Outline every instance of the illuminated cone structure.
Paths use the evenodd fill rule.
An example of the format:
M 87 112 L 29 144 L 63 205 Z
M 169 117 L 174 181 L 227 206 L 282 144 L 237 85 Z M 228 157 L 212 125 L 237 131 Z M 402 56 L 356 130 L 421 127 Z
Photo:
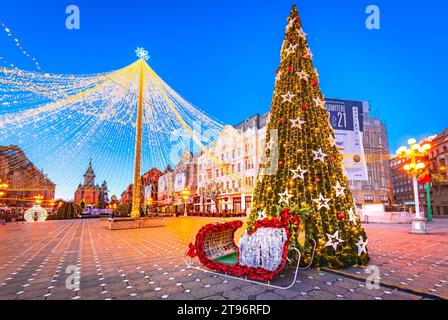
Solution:
M 281 62 L 277 74 L 269 121 L 267 125 L 265 159 L 260 170 L 254 195 L 254 202 L 248 225 L 248 231 L 253 230 L 256 222 L 261 216 L 271 217 L 279 217 L 281 208 L 308 207 L 308 217 L 301 220 L 299 225 L 306 230 L 305 246 L 299 246 L 297 226 L 291 225 L 291 241 L 305 253 L 305 263 L 309 262 L 311 257 L 312 237 L 318 242 L 313 265 L 340 268 L 366 264 L 369 259 L 366 247 L 367 238 L 356 212 L 352 196 L 342 164 L 342 157 L 335 144 L 334 132 L 331 127 L 323 96 L 319 88 L 318 75 L 313 66 L 312 57 L 295 5 L 291 11 L 281 52 Z M 279 167 L 271 172 L 265 169 L 273 164 Z

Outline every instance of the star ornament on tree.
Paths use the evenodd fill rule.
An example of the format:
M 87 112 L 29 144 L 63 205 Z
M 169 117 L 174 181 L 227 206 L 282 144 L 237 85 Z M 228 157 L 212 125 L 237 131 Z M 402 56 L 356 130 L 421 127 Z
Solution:
M 357 220 L 358 218 L 356 214 L 354 213 L 353 208 L 350 208 L 349 213 L 349 221 L 353 223 L 352 224 L 356 226 L 357 224 Z
M 314 199 L 312 200 L 318 204 L 318 209 L 316 210 L 319 210 L 323 208 L 326 208 L 328 211 L 330 208 L 328 204 L 328 202 L 332 199 L 327 198 L 324 198 L 322 194 L 320 194 L 318 199 Z
M 279 204 L 284 203 L 287 205 L 289 205 L 289 201 L 292 196 L 293 198 L 293 196 L 291 193 L 290 195 L 287 188 L 284 193 L 280 193 L 278 194 L 280 197 Z
M 314 98 L 313 100 L 316 105 L 316 107 L 320 107 L 321 108 L 326 109 L 326 106 L 324 101 L 320 98 Z
M 336 143 L 336 139 L 334 138 L 332 134 L 330 134 L 329 137 L 330 142 L 333 147 L 337 147 Z
M 294 170 L 290 169 L 290 170 L 293 174 L 292 180 L 293 179 L 299 178 L 303 180 L 304 180 L 304 174 L 308 172 L 308 170 L 303 170 L 300 165 L 299 165 L 296 170 Z
M 275 143 L 275 141 L 272 137 L 269 141 L 269 142 L 266 143 L 266 150 L 272 150 L 273 147 Z
M 326 154 L 322 151 L 322 148 L 319 148 L 317 151 L 313 150 L 312 151 L 314 155 L 314 156 L 313 160 L 316 161 L 318 160 L 322 162 L 325 162 L 325 157 L 328 155 Z
M 305 38 L 307 35 L 303 30 L 301 27 L 297 32 L 298 32 L 299 37 Z
M 334 190 L 335 188 L 336 193 L 336 197 L 345 196 L 344 192 L 346 188 L 341 186 L 339 180 L 336 185 L 337 186 L 333 186 Z
M 309 74 L 308 74 L 304 71 L 303 70 L 299 73 L 298 74 L 300 79 L 303 79 L 307 81 L 309 80 Z
M 148 51 L 141 47 L 137 47 L 137 49 L 135 51 L 136 54 L 138 58 L 139 58 L 146 61 L 150 58 L 149 57 Z
M 288 30 L 294 25 L 295 21 L 295 19 L 291 19 L 287 25 L 286 28 L 286 30 Z
M 285 51 L 286 55 L 288 56 L 292 53 L 294 53 L 298 45 L 297 44 L 295 45 L 290 44 L 288 48 Z
M 302 128 L 302 124 L 306 123 L 306 121 L 302 121 L 300 118 L 299 116 L 297 119 L 293 119 L 289 121 L 292 123 L 291 128 L 295 128 L 296 127 L 300 129 Z
M 296 95 L 291 93 L 291 92 L 288 91 L 288 93 L 280 96 L 283 98 L 283 103 L 287 101 L 291 103 L 292 101 L 292 100 Z
M 310 48 L 308 46 L 306 49 L 307 52 L 304 57 L 309 57 L 312 61 L 313 59 L 313 55 Z
M 275 81 L 278 82 L 281 78 L 281 71 L 279 71 L 276 76 Z
M 338 233 L 340 231 L 336 231 L 333 235 L 327 233 L 328 241 L 325 245 L 325 247 L 326 247 L 330 246 L 334 248 L 335 252 L 336 251 L 339 244 L 345 242 L 344 240 L 340 239 Z
M 265 209 L 261 211 L 258 211 L 258 216 L 257 220 L 261 220 L 265 219 L 265 214 L 266 210 Z
M 360 254 L 365 253 L 367 254 L 367 249 L 366 247 L 368 243 L 368 241 L 366 238 L 365 242 L 362 237 L 363 236 L 359 236 L 359 240 L 356 244 L 358 248 L 358 255 L 362 255 Z

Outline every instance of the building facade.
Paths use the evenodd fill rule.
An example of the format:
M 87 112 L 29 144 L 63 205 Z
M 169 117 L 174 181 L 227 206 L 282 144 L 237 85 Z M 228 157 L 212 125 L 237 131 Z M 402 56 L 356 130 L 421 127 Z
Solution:
M 432 140 L 432 147 L 429 154 L 430 171 L 432 188 L 431 189 L 431 199 L 433 215 L 448 217 L 448 172 L 447 168 L 448 164 L 448 129 L 446 129 Z
M 159 178 L 157 199 L 158 207 L 161 212 L 174 212 L 179 213 L 184 212 L 184 206 L 187 205 L 188 211 L 193 211 L 194 202 L 197 201 L 197 160 L 190 151 L 186 151 L 180 158 L 177 166 L 173 170 L 170 165 L 166 169 L 163 175 Z M 189 196 L 187 201 L 183 200 L 182 192 L 187 192 Z
M 261 160 L 264 150 L 267 118 L 268 114 L 261 116 L 257 114 L 247 119 L 234 127 L 230 126 L 225 127 L 218 138 L 213 145 L 209 148 L 207 153 L 202 153 L 198 158 L 197 190 L 200 200 L 194 204 L 197 212 L 215 212 L 238 213 L 246 213 L 251 208 L 252 202 L 252 197 Z M 214 188 L 209 183 L 219 184 L 220 195 L 214 199 L 208 196 L 210 193 L 210 188 Z
M 163 174 L 161 171 L 156 168 L 152 168 L 141 176 L 141 184 L 142 188 L 141 193 L 141 203 L 146 204 L 150 202 L 155 205 L 157 200 L 158 187 L 159 179 Z M 120 199 L 120 204 L 132 203 L 133 185 L 134 184 L 130 184 L 122 193 Z
M 247 213 L 252 205 L 252 197 L 265 147 L 266 126 L 269 119 L 269 114 L 260 115 L 256 114 L 235 126 L 225 126 L 217 140 L 205 150 L 195 157 L 197 167 L 196 178 L 196 187 L 189 187 L 190 195 L 188 210 L 196 212 Z M 364 154 L 367 165 L 367 177 L 366 181 L 349 180 L 355 202 L 359 205 L 369 203 L 377 203 L 392 204 L 392 198 L 389 161 L 389 147 L 386 126 L 378 119 L 369 117 L 369 107 L 366 101 L 355 101 L 363 105 L 362 118 Z M 178 173 L 185 171 L 178 168 L 181 164 L 173 169 L 165 170 L 165 174 L 159 179 L 158 200 L 166 209 L 170 204 L 183 203 L 174 187 L 178 182 Z M 215 197 L 210 196 L 212 189 L 216 189 L 218 185 L 219 195 Z
M 390 152 L 387 131 L 385 124 L 379 119 L 369 117 L 369 109 L 368 105 L 364 104 L 363 121 L 363 144 L 367 167 L 367 181 L 349 180 L 350 189 L 351 189 L 355 203 L 358 205 L 374 203 L 383 203 L 386 205 L 391 205 L 393 201 L 392 187 L 390 169 Z
M 20 148 L 11 144 L 10 146 L 0 146 L 0 182 L 8 185 L 7 189 L 3 191 L 4 195 L 0 200 L 0 204 L 15 207 L 29 207 L 33 205 L 36 196 L 42 196 L 42 206 L 48 206 L 54 199 L 56 186 L 41 170 L 37 169 Z

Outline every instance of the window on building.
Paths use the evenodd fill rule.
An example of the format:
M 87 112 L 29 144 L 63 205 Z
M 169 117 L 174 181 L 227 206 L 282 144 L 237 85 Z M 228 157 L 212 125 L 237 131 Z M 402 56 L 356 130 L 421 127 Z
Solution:
M 367 202 L 372 202 L 374 201 L 374 197 L 371 195 L 365 195 L 364 197 L 364 201 Z

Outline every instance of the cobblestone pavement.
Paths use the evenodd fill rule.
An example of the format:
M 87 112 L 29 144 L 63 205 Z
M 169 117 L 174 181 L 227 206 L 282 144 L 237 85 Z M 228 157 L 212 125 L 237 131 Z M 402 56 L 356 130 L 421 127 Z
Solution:
M 10 223 L 0 226 L 0 299 L 210 299 L 243 299 L 247 300 L 278 299 L 423 299 L 429 297 L 417 293 L 386 286 L 371 290 L 367 289 L 365 281 L 323 270 L 300 271 L 297 283 L 289 290 L 271 289 L 264 286 L 218 276 L 195 269 L 187 269 L 183 261 L 183 252 L 201 226 L 216 220 L 208 218 L 166 218 L 164 227 L 141 229 L 108 231 L 105 220 L 86 220 L 48 221 L 44 223 Z M 447 244 L 448 220 L 430 224 L 431 234 L 426 236 L 408 234 L 409 225 L 367 225 L 372 263 L 379 266 L 383 281 L 440 295 L 446 295 L 448 286 L 448 248 Z M 292 278 L 292 269 L 284 271 L 276 280 L 276 284 L 288 283 Z M 356 277 L 365 276 L 364 270 L 353 269 L 343 271 Z M 67 289 L 66 282 L 70 283 L 73 277 L 79 284 L 79 289 Z M 80 273 L 75 275 L 71 266 L 79 267 Z

